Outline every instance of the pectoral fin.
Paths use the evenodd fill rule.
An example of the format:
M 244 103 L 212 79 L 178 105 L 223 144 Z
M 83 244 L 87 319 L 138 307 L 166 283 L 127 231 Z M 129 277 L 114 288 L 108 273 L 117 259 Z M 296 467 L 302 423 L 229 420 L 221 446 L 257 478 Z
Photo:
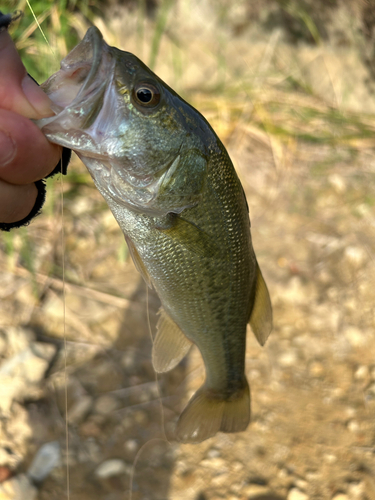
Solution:
M 152 359 L 154 370 L 158 373 L 167 372 L 176 366 L 183 358 L 186 355 L 192 344 L 183 333 L 176 323 L 170 318 L 163 308 L 160 308 L 159 313 L 160 316 L 157 325 L 157 332 L 152 351 Z
M 166 224 L 156 227 L 166 235 L 177 241 L 188 250 L 203 257 L 207 257 L 214 258 L 219 256 L 221 252 L 220 248 L 210 235 L 193 223 L 176 214 L 169 213 L 165 223 Z
M 272 330 L 273 322 L 272 306 L 268 290 L 260 269 L 257 263 L 257 276 L 255 288 L 255 296 L 254 303 L 249 322 L 253 332 L 259 343 L 263 346 Z
M 152 287 L 152 283 L 150 277 L 144 264 L 135 246 L 130 238 L 125 235 L 125 239 L 131 256 L 135 266 L 137 270 L 141 275 L 146 283 L 150 288 Z

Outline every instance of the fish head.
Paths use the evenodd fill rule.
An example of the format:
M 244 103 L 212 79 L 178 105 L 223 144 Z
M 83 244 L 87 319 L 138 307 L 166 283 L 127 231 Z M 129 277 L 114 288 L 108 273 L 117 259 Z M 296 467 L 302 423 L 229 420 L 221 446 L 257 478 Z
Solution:
M 171 212 L 180 213 L 186 208 L 194 206 L 200 199 L 207 174 L 210 151 L 210 143 L 215 144 L 217 139 L 211 128 L 202 116 L 182 99 L 134 55 L 106 44 L 99 30 L 91 26 L 83 39 L 67 56 L 61 63 L 61 69 L 47 80 L 42 87 L 52 100 L 55 116 L 36 121 L 49 140 L 74 150 L 85 164 L 103 196 L 134 210 L 156 216 Z

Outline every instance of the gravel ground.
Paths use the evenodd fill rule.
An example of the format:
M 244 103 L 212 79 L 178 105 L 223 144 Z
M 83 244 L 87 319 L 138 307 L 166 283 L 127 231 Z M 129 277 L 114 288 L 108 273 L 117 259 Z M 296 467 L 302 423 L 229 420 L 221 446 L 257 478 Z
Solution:
M 303 106 L 316 112 L 311 135 L 328 130 L 334 139 L 314 141 L 292 134 L 285 138 L 265 125 L 284 123 L 286 113 L 271 107 L 276 101 L 297 115 L 302 111 L 300 91 L 276 93 L 269 98 L 265 90 L 238 119 L 233 101 L 215 102 L 196 92 L 194 99 L 224 139 L 239 173 L 249 202 L 254 246 L 271 295 L 274 311 L 274 331 L 264 348 L 260 347 L 249 330 L 245 365 L 252 392 L 252 422 L 246 432 L 233 435 L 220 434 L 198 445 L 180 445 L 173 440 L 174 426 L 180 412 L 205 375 L 197 349 L 172 372 L 156 378 L 151 362 L 151 334 L 155 328 L 159 299 L 147 289 L 131 263 L 117 225 L 92 185 L 72 177 L 64 186 L 64 218 L 59 217 L 60 185 L 49 185 L 51 206 L 26 230 L 2 236 L 0 262 L 0 500 L 55 500 L 68 497 L 73 500 L 220 500 L 375 500 L 375 397 L 374 294 L 375 272 L 373 254 L 375 240 L 373 183 L 375 167 L 371 138 L 357 139 L 341 134 L 344 121 L 332 124 L 331 104 L 310 95 Z M 77 159 L 70 168 L 79 175 L 85 174 Z M 375 123 L 371 115 L 362 119 L 372 130 Z M 353 115 L 348 125 L 353 127 L 359 117 Z M 65 285 L 62 279 L 62 259 L 64 263 Z M 285 46 L 285 58 L 292 57 Z M 329 50 L 326 55 L 338 63 Z M 64 248 L 61 242 L 64 227 Z

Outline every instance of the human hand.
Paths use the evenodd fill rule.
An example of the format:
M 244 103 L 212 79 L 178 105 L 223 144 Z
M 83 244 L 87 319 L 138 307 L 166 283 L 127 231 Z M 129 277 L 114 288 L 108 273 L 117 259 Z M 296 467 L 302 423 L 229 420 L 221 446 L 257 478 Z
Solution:
M 32 211 L 38 194 L 38 190 L 34 182 L 47 176 L 56 166 L 61 156 L 61 147 L 50 143 L 38 128 L 30 119 L 36 119 L 53 115 L 48 97 L 27 74 L 12 40 L 7 31 L 3 29 L 0 33 L 0 223 L 10 223 L 22 220 Z

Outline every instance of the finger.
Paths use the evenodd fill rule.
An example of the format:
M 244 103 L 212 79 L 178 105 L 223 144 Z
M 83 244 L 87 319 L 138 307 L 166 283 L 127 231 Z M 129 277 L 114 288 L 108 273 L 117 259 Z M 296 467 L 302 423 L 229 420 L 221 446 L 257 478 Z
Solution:
M 57 164 L 61 156 L 61 147 L 50 143 L 36 125 L 28 119 L 10 111 L 4 110 L 0 110 L 0 179 L 12 184 L 28 184 L 43 178 L 49 174 Z
M 19 221 L 25 218 L 31 211 L 35 204 L 38 191 L 35 184 L 19 185 L 12 185 L 0 180 L 0 223 L 11 223 Z
M 34 119 L 52 115 L 50 107 L 51 102 L 48 97 L 28 75 L 17 52 L 16 48 L 8 32 L 5 30 L 0 33 L 0 58 L 1 62 L 0 71 L 0 107 L 5 109 L 12 110 L 26 117 Z

